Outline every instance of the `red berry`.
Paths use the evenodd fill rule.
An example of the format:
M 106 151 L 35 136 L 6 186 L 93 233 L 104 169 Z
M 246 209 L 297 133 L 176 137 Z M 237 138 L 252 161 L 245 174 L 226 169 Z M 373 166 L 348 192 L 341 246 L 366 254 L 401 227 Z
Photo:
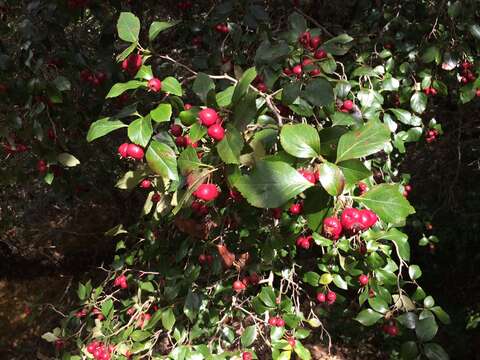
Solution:
M 339 219 L 335 217 L 328 217 L 324 219 L 323 224 L 323 233 L 325 236 L 334 240 L 337 240 L 340 236 L 342 232 L 342 225 Z
M 183 127 L 177 124 L 172 124 L 170 128 L 170 132 L 173 136 L 178 137 L 182 135 L 183 131 Z
M 147 189 L 151 187 L 151 181 L 148 179 L 143 179 L 140 183 L 140 185 L 139 186 L 144 189 Z
M 318 294 L 317 292 L 316 298 L 319 303 L 325 303 L 326 301 L 326 297 L 324 293 L 320 292 Z
M 283 211 L 282 208 L 276 208 L 272 209 L 272 215 L 274 218 L 275 219 L 280 219 Z
M 189 110 L 192 108 L 192 105 L 187 103 L 187 104 L 184 105 L 184 110 L 188 111 Z
M 144 155 L 144 150 L 139 146 L 135 144 L 128 144 L 127 151 L 127 155 L 132 158 L 136 160 L 140 160 L 143 159 Z
M 160 201 L 161 197 L 159 193 L 156 193 L 152 195 L 151 201 L 154 203 L 158 203 Z
M 295 203 L 290 206 L 289 211 L 292 215 L 298 215 L 302 213 L 303 207 L 302 203 Z
M 47 162 L 46 164 L 45 160 L 38 160 L 37 165 L 37 169 L 40 174 L 41 174 L 45 173 L 48 169 Z
M 128 72 L 131 75 L 135 75 L 142 65 L 142 57 L 138 54 L 131 54 L 128 58 L 123 61 L 121 66 L 123 70 Z
M 161 90 L 162 86 L 162 85 L 161 81 L 157 78 L 153 78 L 149 80 L 147 86 L 151 92 L 158 92 Z
M 398 327 L 395 325 L 390 325 L 389 327 L 388 325 L 387 332 L 388 334 L 393 337 L 397 336 L 399 332 Z
M 277 319 L 275 318 L 277 317 L 270 317 L 268 321 L 268 324 L 271 326 L 276 326 Z
M 239 292 L 240 292 L 246 289 L 246 285 L 241 281 L 240 280 L 236 280 L 233 284 L 232 287 L 234 291 Z
M 360 222 L 360 213 L 358 209 L 352 208 L 345 208 L 341 216 L 341 223 L 343 228 L 350 232 L 355 233 L 361 230 L 363 226 Z
M 199 254 L 198 260 L 200 264 L 205 264 L 207 262 L 207 258 L 205 254 L 201 254 L 200 256 Z
M 118 153 L 120 154 L 121 158 L 123 158 L 127 157 L 127 151 L 129 143 L 124 143 L 120 145 L 118 149 Z
M 242 360 L 252 360 L 253 358 L 252 354 L 249 352 L 243 352 L 242 355 Z
M 213 109 L 209 108 L 205 108 L 199 112 L 199 119 L 201 124 L 205 126 L 209 127 L 215 124 L 219 119 L 218 113 Z
M 306 236 L 302 236 L 298 238 L 297 237 L 296 244 L 297 246 L 307 250 L 310 248 L 312 237 L 310 236 L 304 237 Z
M 318 76 L 321 74 L 321 70 L 318 68 L 316 68 L 312 70 L 308 73 L 313 77 Z
M 87 345 L 87 350 L 90 354 L 94 354 L 93 353 L 97 347 L 98 345 L 98 343 L 97 342 L 93 342 Z
M 310 44 L 313 50 L 317 49 L 318 47 L 322 42 L 322 40 L 320 36 L 315 36 L 311 39 Z
M 336 300 L 336 293 L 332 291 L 328 291 L 327 296 L 326 294 L 326 299 L 329 305 L 333 304 Z
M 368 275 L 363 274 L 361 275 L 360 275 L 358 279 L 360 286 L 366 286 L 368 284 L 369 280 L 369 279 Z
M 315 184 L 319 179 L 319 175 L 317 180 L 317 174 L 316 173 L 303 169 L 298 170 L 298 171 L 305 179 L 313 184 Z
M 412 189 L 411 185 L 407 184 L 406 186 L 405 184 L 405 190 L 408 192 L 410 192 Z
M 221 125 L 217 124 L 214 124 L 209 127 L 207 132 L 210 137 L 216 141 L 222 141 L 225 135 L 225 131 L 223 127 Z
M 258 285 L 258 284 L 260 280 L 260 278 L 258 274 L 254 272 L 255 273 L 251 273 L 249 277 L 249 280 L 252 285 Z
M 327 57 L 327 54 L 325 50 L 318 50 L 314 53 L 314 57 L 317 59 L 323 59 Z
M 313 61 L 310 59 L 307 58 L 302 61 L 302 66 L 307 66 L 313 64 Z
M 352 110 L 354 105 L 353 101 L 349 100 L 345 100 L 343 103 L 342 107 L 348 111 L 351 111 Z
M 293 73 L 291 69 L 287 67 L 285 69 L 284 67 L 283 73 L 287 76 L 291 76 Z
M 296 343 L 295 339 L 293 337 L 289 337 L 287 341 L 288 341 L 289 345 L 293 348 L 295 347 Z
M 360 182 L 358 183 L 358 187 L 359 189 L 361 194 L 365 193 L 368 189 L 367 183 L 366 185 L 364 182 Z
M 186 138 L 183 136 L 177 136 L 175 140 L 175 144 L 179 147 L 185 147 L 187 146 L 186 142 Z
M 299 42 L 305 47 L 309 47 L 311 42 L 311 36 L 310 32 L 307 31 L 302 33 L 299 38 Z
M 261 82 L 256 85 L 256 86 L 259 91 L 263 93 L 267 92 L 268 90 L 268 88 L 266 84 L 262 82 Z
M 375 225 L 378 219 L 377 215 L 372 211 L 368 209 L 363 209 L 365 210 L 359 210 L 360 214 L 360 222 L 363 228 L 363 229 L 360 230 L 365 230 Z
M 285 326 L 285 322 L 281 317 L 277 317 L 276 322 L 276 326 L 279 327 L 283 327 Z
M 53 141 L 56 139 L 55 130 L 54 132 L 53 128 L 49 128 L 47 134 L 48 138 Z
M 297 65 L 295 65 L 292 69 L 293 74 L 298 75 L 296 76 L 300 76 L 302 74 L 303 70 L 301 65 L 299 64 Z
M 206 201 L 211 201 L 217 198 L 219 194 L 219 192 L 217 186 L 213 184 L 201 184 L 194 193 L 195 196 L 200 199 Z

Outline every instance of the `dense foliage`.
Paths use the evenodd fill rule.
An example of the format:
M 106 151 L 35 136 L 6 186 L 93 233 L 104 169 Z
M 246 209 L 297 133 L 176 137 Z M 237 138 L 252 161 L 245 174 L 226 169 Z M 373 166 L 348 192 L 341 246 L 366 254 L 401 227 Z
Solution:
M 14 78 L 2 76 L 3 112 L 1 138 L 4 151 L 1 169 L 3 184 L 29 183 L 25 174 L 39 173 L 50 186 L 81 189 L 94 172 L 117 180 L 115 187 L 141 196 L 143 205 L 131 209 L 137 220 L 106 231 L 116 242 L 116 255 L 103 284 L 83 283 L 78 286 L 79 307 L 65 316 L 59 327 L 44 335 L 45 340 L 55 343 L 61 359 L 219 359 L 236 358 L 311 359 L 309 344 L 315 339 L 330 345 L 333 340 L 328 329 L 344 324 L 358 334 L 365 327 L 377 327 L 379 335 L 399 346 L 394 356 L 404 359 L 449 359 L 435 338 L 440 324 L 449 324 L 449 316 L 427 291 L 428 284 L 419 284 L 422 271 L 410 254 L 410 241 L 402 229 L 415 210 L 408 200 L 410 176 L 398 169 L 410 143 L 424 142 L 431 147 L 443 132 L 439 103 L 466 104 L 480 94 L 476 59 L 480 28 L 474 21 L 478 13 L 476 1 L 432 3 L 425 1 L 356 1 L 346 23 L 328 21 L 329 6 L 317 17 L 315 4 L 298 2 L 224 1 L 212 7 L 187 1 L 176 2 L 175 19 L 162 17 L 162 5 L 70 0 L 54 2 L 32 1 L 21 16 L 11 16 L 16 4 L 2 6 L 3 30 L 10 38 L 1 44 L 0 67 Z M 420 239 L 421 246 L 437 243 L 435 235 Z M 92 172 L 81 171 L 86 162 Z M 109 179 L 96 187 L 110 186 Z

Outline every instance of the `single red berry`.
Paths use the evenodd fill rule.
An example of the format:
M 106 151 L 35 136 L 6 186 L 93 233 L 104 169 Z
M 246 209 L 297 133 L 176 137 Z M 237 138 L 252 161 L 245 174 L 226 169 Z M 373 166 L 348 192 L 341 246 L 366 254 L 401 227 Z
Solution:
M 246 289 L 246 285 L 241 281 L 240 280 L 236 280 L 233 284 L 232 287 L 234 291 L 239 292 L 240 292 Z
M 343 104 L 342 107 L 348 111 L 351 111 L 352 110 L 354 105 L 353 101 L 349 100 L 345 100 L 344 102 L 343 100 Z
M 252 360 L 253 358 L 252 354 L 249 352 L 243 352 L 242 355 L 242 360 Z
M 318 68 L 316 68 L 312 70 L 308 73 L 313 77 L 318 76 L 321 74 L 321 70 Z
M 201 264 L 205 264 L 207 262 L 207 258 L 205 254 L 200 254 L 198 258 L 199 263 Z
M 156 193 L 152 195 L 151 201 L 154 203 L 158 203 L 160 201 L 161 197 L 159 193 Z
M 319 47 L 322 42 L 322 40 L 320 36 L 315 36 L 311 38 L 310 45 L 313 50 L 315 50 Z
M 270 317 L 268 321 L 268 324 L 271 326 L 276 326 L 277 319 L 275 318 L 277 317 Z
M 49 128 L 47 134 L 48 138 L 53 141 L 56 139 L 56 135 L 54 130 L 53 128 Z
M 341 216 L 341 223 L 343 228 L 350 232 L 355 233 L 361 230 L 364 230 L 362 229 L 362 225 L 360 222 L 360 213 L 358 209 L 352 208 L 345 208 Z
M 312 237 L 310 236 L 304 237 L 306 236 L 302 236 L 298 238 L 297 237 L 296 244 L 297 246 L 306 250 L 307 250 L 310 248 Z
M 323 224 L 323 234 L 328 238 L 335 240 L 337 240 L 340 236 L 342 232 L 342 225 L 340 221 L 337 217 L 328 217 L 324 219 Z
M 143 179 L 140 183 L 140 185 L 139 186 L 144 189 L 149 189 L 151 186 L 151 181 L 148 179 Z
M 195 196 L 200 199 L 206 201 L 211 201 L 217 198 L 219 194 L 219 192 L 217 186 L 213 184 L 201 184 L 194 193 Z
M 140 160 L 143 159 L 144 155 L 144 150 L 139 146 L 135 144 L 128 144 L 127 151 L 127 155 L 132 158 L 136 160 Z
M 225 135 L 225 131 L 223 127 L 219 124 L 214 124 L 209 127 L 207 132 L 210 137 L 216 141 L 222 141 Z
M 45 160 L 38 160 L 37 165 L 37 169 L 40 174 L 41 174 L 45 173 L 48 169 L 48 166 Z
M 332 291 L 328 291 L 327 296 L 326 294 L 326 299 L 329 305 L 333 304 L 336 300 L 336 296 L 337 297 L 335 292 Z
M 201 124 L 207 127 L 209 127 L 215 124 L 216 124 L 219 119 L 218 113 L 213 109 L 209 108 L 205 108 L 199 112 L 199 119 Z
M 316 174 L 313 172 L 308 170 L 302 169 L 298 170 L 298 171 L 305 179 L 313 184 L 314 184 L 319 180 L 319 176 L 317 180 L 317 178 Z
M 189 110 L 192 108 L 192 105 L 187 103 L 187 104 L 184 105 L 184 110 L 188 111 Z
M 409 192 L 413 189 L 412 188 L 411 185 L 407 184 L 406 186 L 405 184 L 405 190 Z
M 129 143 L 124 143 L 120 145 L 118 149 L 118 154 L 120 154 L 121 158 L 123 158 L 127 157 L 127 151 Z
M 185 147 L 187 146 L 185 137 L 183 136 L 177 136 L 175 140 L 175 144 L 179 147 Z
M 391 325 L 389 326 L 388 327 L 387 332 L 390 336 L 394 337 L 398 335 L 399 331 L 397 326 L 395 325 Z
M 299 64 L 295 65 L 292 69 L 293 74 L 294 74 L 298 76 L 300 76 L 302 74 L 303 70 L 301 65 Z
M 147 84 L 148 89 L 153 92 L 158 92 L 161 90 L 162 86 L 161 80 L 157 78 L 153 78 L 149 80 Z
M 183 132 L 183 127 L 178 124 L 172 124 L 170 128 L 170 132 L 173 136 L 177 137 L 181 136 Z
M 268 88 L 266 84 L 262 82 L 261 82 L 256 85 L 256 86 L 259 91 L 263 93 L 267 92 L 268 90 Z
M 368 189 L 368 188 L 367 184 L 363 182 L 360 182 L 356 185 L 358 185 L 359 190 L 361 194 L 365 193 Z
M 316 298 L 319 303 L 325 303 L 326 301 L 326 297 L 324 293 L 320 292 L 318 294 L 317 292 Z
M 477 89 L 476 92 L 476 96 L 479 97 L 480 97 L 480 89 Z
M 328 56 L 327 51 L 319 49 L 321 50 L 317 50 L 314 54 L 314 57 L 317 59 L 323 59 L 327 57 Z
M 295 347 L 296 343 L 295 339 L 293 337 L 289 337 L 287 341 L 288 341 L 289 345 L 293 348 Z
M 291 69 L 287 67 L 285 69 L 284 67 L 283 73 L 287 76 L 291 76 L 293 73 Z
M 369 279 L 368 275 L 363 274 L 361 275 L 360 275 L 358 279 L 360 286 L 366 286 L 368 284 L 369 280 Z
M 313 64 L 313 60 L 309 59 L 310 58 L 305 58 L 302 62 L 302 66 L 307 66 Z
M 298 215 L 302 213 L 303 207 L 302 203 L 295 203 L 290 206 L 289 211 L 292 215 Z
M 285 322 L 281 317 L 277 317 L 276 322 L 276 326 L 279 327 L 283 327 L 285 326 Z

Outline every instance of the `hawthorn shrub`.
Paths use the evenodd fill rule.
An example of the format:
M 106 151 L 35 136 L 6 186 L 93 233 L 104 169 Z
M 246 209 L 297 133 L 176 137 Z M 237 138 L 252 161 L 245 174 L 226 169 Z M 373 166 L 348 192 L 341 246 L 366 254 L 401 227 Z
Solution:
M 18 37 L 29 37 L 25 64 L 32 73 L 16 72 L 16 79 L 0 88 L 6 96 L 6 105 L 17 109 L 1 129 L 5 155 L 1 173 L 22 172 L 17 163 L 35 162 L 38 173 L 50 184 L 64 172 L 75 178 L 72 167 L 82 173 L 81 157 L 90 158 L 101 151 L 117 161 L 99 160 L 94 168 L 113 177 L 119 172 L 116 188 L 142 195 L 144 204 L 135 224 L 120 224 L 105 233 L 116 240 L 116 255 L 103 284 L 80 283 L 77 291 L 80 302 L 44 339 L 54 343 L 61 359 L 267 359 L 312 358 L 308 344 L 319 339 L 331 347 L 329 328 L 353 318 L 357 333 L 364 327 L 375 327 L 388 343 L 392 337 L 399 346 L 396 356 L 405 359 L 449 359 L 436 337 L 440 323 L 449 324 L 449 316 L 419 284 L 422 271 L 411 257 L 409 238 L 401 229 L 415 211 L 408 200 L 410 176 L 398 170 L 409 144 L 421 141 L 431 147 L 443 132 L 438 106 L 446 102 L 467 103 L 479 95 L 476 57 L 480 28 L 475 22 L 476 1 L 450 2 L 439 7 L 425 1 L 356 2 L 350 23 L 330 27 L 313 3 L 226 1 L 206 10 L 201 3 L 176 2 L 178 19 L 156 19 L 149 10 L 156 5 L 85 1 L 71 1 L 49 4 L 37 1 L 28 10 L 40 18 L 61 14 L 56 32 L 64 49 L 65 71 L 60 71 L 63 62 L 35 56 L 35 50 L 46 56 L 51 41 L 37 32 L 24 31 L 25 19 L 15 17 L 8 26 L 19 29 Z M 90 35 L 83 39 L 85 51 L 71 57 L 76 37 L 68 38 L 63 28 L 86 30 Z M 1 66 L 15 68 L 6 55 L 1 55 Z M 70 134 L 86 134 L 87 145 Z M 91 49 L 89 44 L 102 29 L 102 35 Z M 433 236 L 421 240 L 424 245 L 438 240 Z M 13 182 L 30 180 L 20 175 L 9 180 Z M 116 65 L 107 60 L 115 54 Z

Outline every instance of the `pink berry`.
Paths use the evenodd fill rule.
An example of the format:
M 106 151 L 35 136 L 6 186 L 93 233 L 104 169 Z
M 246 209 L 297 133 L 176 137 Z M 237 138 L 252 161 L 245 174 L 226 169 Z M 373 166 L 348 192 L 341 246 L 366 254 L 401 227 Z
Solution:
M 223 127 L 221 125 L 217 124 L 214 124 L 209 127 L 207 132 L 210 137 L 216 141 L 222 141 L 225 135 L 225 131 Z
M 215 124 L 219 119 L 218 113 L 213 109 L 209 108 L 205 108 L 199 112 L 199 119 L 201 124 L 207 127 L 209 127 Z
M 195 196 L 200 199 L 206 201 L 211 201 L 217 198 L 219 194 L 219 192 L 217 186 L 213 184 L 201 184 L 194 193 Z

